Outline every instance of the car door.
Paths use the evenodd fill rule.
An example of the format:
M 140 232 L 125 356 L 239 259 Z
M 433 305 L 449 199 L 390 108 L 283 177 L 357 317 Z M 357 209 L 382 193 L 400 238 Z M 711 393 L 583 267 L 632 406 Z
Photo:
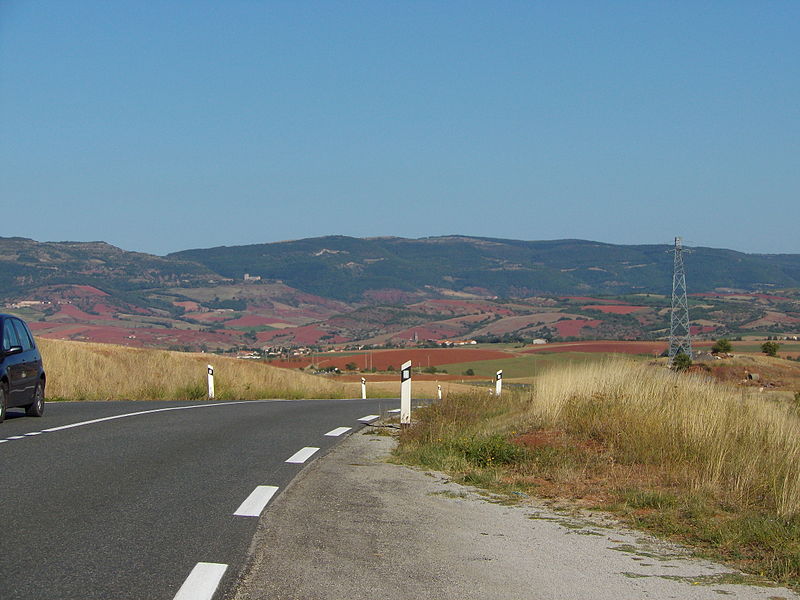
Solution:
M 23 392 L 25 385 L 24 377 L 25 371 L 24 363 L 25 361 L 25 351 L 15 354 L 5 354 L 14 347 L 21 347 L 15 328 L 10 318 L 3 319 L 2 336 L 2 349 L 5 356 L 4 361 L 9 382 L 7 405 L 10 407 L 15 406 L 19 406 L 25 403 L 25 399 Z
M 24 323 L 18 319 L 11 319 L 17 334 L 17 338 L 23 349 L 22 356 L 20 379 L 19 385 L 21 390 L 20 397 L 20 402 L 25 405 L 29 404 L 33 402 L 35 389 L 42 366 L 39 353 L 35 346 L 32 336 Z

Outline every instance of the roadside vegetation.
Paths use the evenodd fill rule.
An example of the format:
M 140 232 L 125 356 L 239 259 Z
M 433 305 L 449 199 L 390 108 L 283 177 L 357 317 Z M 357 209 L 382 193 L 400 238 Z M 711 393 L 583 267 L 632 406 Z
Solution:
M 502 492 L 521 492 L 541 497 L 565 500 L 580 507 L 612 511 L 632 525 L 693 546 L 702 554 L 730 561 L 741 568 L 792 585 L 800 585 L 800 418 L 796 401 L 769 400 L 755 390 L 718 382 L 701 374 L 679 373 L 622 358 L 602 362 L 557 366 L 537 377 L 532 392 L 504 393 L 500 399 L 485 393 L 449 394 L 442 402 L 416 412 L 417 424 L 401 433 L 397 460 L 451 473 L 460 481 Z
M 37 339 L 43 358 L 47 375 L 46 395 L 48 400 L 197 400 L 207 398 L 207 363 L 215 367 L 215 396 L 216 400 L 279 398 L 340 398 L 354 396 L 349 387 L 320 377 L 271 367 L 261 362 L 234 359 L 211 354 L 189 353 L 133 348 L 104 344 Z

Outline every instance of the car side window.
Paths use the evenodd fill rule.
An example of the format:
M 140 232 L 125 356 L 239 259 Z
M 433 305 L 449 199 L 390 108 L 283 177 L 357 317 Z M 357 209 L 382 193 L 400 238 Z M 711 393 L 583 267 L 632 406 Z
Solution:
M 25 325 L 21 320 L 13 319 L 12 321 L 17 334 L 17 338 L 24 351 L 32 350 L 34 346 L 30 335 Z
M 11 347 L 20 345 L 14 328 L 10 319 L 6 319 L 3 323 L 2 349 L 7 352 Z

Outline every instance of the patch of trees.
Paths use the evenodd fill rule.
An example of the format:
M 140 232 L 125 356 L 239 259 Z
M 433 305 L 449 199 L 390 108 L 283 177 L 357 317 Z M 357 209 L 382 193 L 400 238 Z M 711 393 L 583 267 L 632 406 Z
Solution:
M 207 307 L 215 309 L 228 309 L 236 311 L 244 311 L 247 307 L 246 301 L 242 299 L 234 299 L 220 300 L 216 297 L 215 300 L 206 302 L 204 303 Z

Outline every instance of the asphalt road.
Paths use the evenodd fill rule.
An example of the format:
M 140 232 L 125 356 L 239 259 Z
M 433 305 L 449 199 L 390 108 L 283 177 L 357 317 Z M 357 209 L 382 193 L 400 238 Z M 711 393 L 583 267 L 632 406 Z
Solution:
M 198 563 L 228 566 L 213 598 L 226 596 L 244 565 L 259 518 L 233 515 L 257 486 L 278 486 L 278 494 L 305 465 L 285 461 L 304 447 L 319 448 L 309 462 L 333 447 L 342 438 L 324 435 L 339 427 L 352 427 L 344 436 L 364 426 L 357 419 L 398 406 L 398 400 L 306 400 L 221 403 L 127 402 L 47 403 L 44 418 L 30 418 L 11 410 L 0 428 L 0 597 L 4 600 L 55 598 L 64 599 L 175 599 Z M 211 576 L 218 574 L 223 567 L 211 567 Z M 201 576 L 191 582 L 210 585 Z M 191 593 L 193 598 L 203 598 L 203 591 Z

